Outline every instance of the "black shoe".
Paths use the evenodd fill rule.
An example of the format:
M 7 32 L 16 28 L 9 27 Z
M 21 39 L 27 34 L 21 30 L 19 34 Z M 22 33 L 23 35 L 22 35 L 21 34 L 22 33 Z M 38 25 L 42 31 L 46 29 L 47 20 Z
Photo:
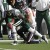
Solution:
M 14 43 L 10 43 L 13 45 L 18 45 L 17 41 L 12 42 Z

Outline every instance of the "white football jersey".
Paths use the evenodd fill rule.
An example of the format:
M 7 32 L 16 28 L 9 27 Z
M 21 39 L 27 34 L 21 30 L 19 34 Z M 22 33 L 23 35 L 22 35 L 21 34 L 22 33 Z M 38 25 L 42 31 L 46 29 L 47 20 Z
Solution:
M 4 11 L 10 11 L 11 10 L 14 15 L 18 16 L 20 13 L 19 9 L 14 8 L 10 5 L 7 5 L 7 9 Z
M 34 7 L 35 6 L 37 10 L 42 11 L 47 10 L 45 9 L 49 9 L 50 1 L 50 0 L 38 0 L 36 3 L 36 0 L 32 0 L 32 6 Z
M 3 0 L 0 0 L 0 5 L 2 5 L 3 4 Z

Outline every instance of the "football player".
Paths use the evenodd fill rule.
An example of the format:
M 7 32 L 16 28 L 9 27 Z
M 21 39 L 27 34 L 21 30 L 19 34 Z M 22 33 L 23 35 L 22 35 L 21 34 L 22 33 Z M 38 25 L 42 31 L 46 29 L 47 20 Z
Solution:
M 3 0 L 0 0 L 0 9 L 2 17 L 0 17 L 0 38 L 2 39 L 1 28 L 2 19 L 1 18 L 4 18 L 4 11 Z
M 32 10 L 26 6 L 24 5 L 23 1 L 17 1 L 18 7 L 17 7 L 20 11 L 22 13 L 18 13 L 18 17 L 23 20 L 23 23 L 21 25 L 24 29 L 25 27 L 24 31 L 25 29 L 30 32 L 32 33 L 29 35 L 32 35 L 28 37 L 30 38 L 26 41 L 29 43 L 30 42 L 32 37 L 33 37 L 33 34 L 35 34 L 40 37 L 48 43 L 48 41 L 46 37 L 42 35 L 37 31 L 36 31 L 34 27 L 36 26 L 36 23 L 34 18 L 33 17 Z M 16 13 L 16 15 L 17 15 L 17 14 Z M 21 20 L 20 21 L 21 23 Z M 17 25 L 18 25 L 18 24 L 17 23 Z M 32 29 L 32 27 L 33 27 L 33 28 Z
M 12 3 L 11 1 L 13 1 L 13 0 L 10 0 L 9 2 L 7 1 L 9 5 L 8 5 L 9 9 L 6 10 L 6 13 L 7 15 L 6 15 L 6 20 L 9 20 L 7 22 L 8 27 L 11 27 L 9 28 L 9 31 L 8 31 L 9 33 L 8 33 L 10 36 L 11 37 L 11 30 L 13 29 L 13 31 L 17 32 L 12 27 L 13 26 L 16 27 L 14 25 L 12 25 L 12 23 L 11 23 L 12 21 L 11 20 L 12 20 L 12 18 L 15 18 L 16 22 L 18 21 L 19 19 L 16 19 L 18 15 L 20 14 L 18 9 L 16 9 L 15 5 L 11 4 L 9 2 L 11 2 Z M 17 37 L 16 37 L 16 33 L 13 32 L 13 36 L 14 36 L 14 45 L 16 45 Z M 18 32 L 19 35 L 21 36 L 22 38 L 25 39 L 24 34 L 19 34 L 19 31 Z M 12 17 L 11 17 L 11 13 L 12 13 Z M 9 15 L 10 15 L 10 18 Z M 14 0 L 15 1 L 15 0 Z M 10 19 L 11 19 L 11 20 Z M 12 28 L 12 29 L 11 29 Z
M 24 5 L 23 1 L 17 1 L 18 5 L 18 7 L 20 11 L 22 14 L 23 15 L 25 16 L 20 16 L 24 21 L 24 26 L 30 33 L 31 31 L 31 34 L 29 34 L 33 36 L 31 36 L 30 37 L 28 40 L 28 42 L 30 42 L 32 37 L 34 36 L 33 35 L 34 34 L 35 34 L 40 37 L 48 43 L 48 41 L 46 37 L 42 35 L 36 30 L 35 31 L 36 23 L 36 22 L 33 16 L 32 10 L 25 5 Z

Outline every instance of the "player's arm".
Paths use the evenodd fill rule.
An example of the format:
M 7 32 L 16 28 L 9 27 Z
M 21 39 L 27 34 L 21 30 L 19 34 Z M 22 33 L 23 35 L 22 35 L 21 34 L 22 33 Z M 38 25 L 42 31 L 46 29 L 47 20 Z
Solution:
M 31 9 L 29 7 L 26 11 L 27 16 L 26 17 L 30 24 L 31 23 L 32 24 L 33 19 L 32 21 L 33 14 Z

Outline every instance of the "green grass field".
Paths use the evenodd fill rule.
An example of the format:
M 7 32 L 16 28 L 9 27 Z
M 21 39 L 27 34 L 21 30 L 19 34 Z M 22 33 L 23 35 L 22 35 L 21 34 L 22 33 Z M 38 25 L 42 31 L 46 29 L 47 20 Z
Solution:
M 12 41 L 8 40 L 10 42 L 2 41 L 4 40 L 1 41 L 0 39 L 0 50 L 50 50 L 50 40 L 48 44 L 44 43 L 46 42 L 42 42 L 39 44 L 25 44 L 19 43 L 19 44 L 15 46 L 11 45 Z M 8 39 L 7 36 L 4 36 L 4 38 Z
M 0 42 L 0 50 L 50 50 L 50 43 L 48 44 L 47 44 L 44 42 L 43 42 L 39 44 L 19 44 L 15 46 L 11 45 L 11 42 L 5 42 L 7 43 L 3 42 Z

